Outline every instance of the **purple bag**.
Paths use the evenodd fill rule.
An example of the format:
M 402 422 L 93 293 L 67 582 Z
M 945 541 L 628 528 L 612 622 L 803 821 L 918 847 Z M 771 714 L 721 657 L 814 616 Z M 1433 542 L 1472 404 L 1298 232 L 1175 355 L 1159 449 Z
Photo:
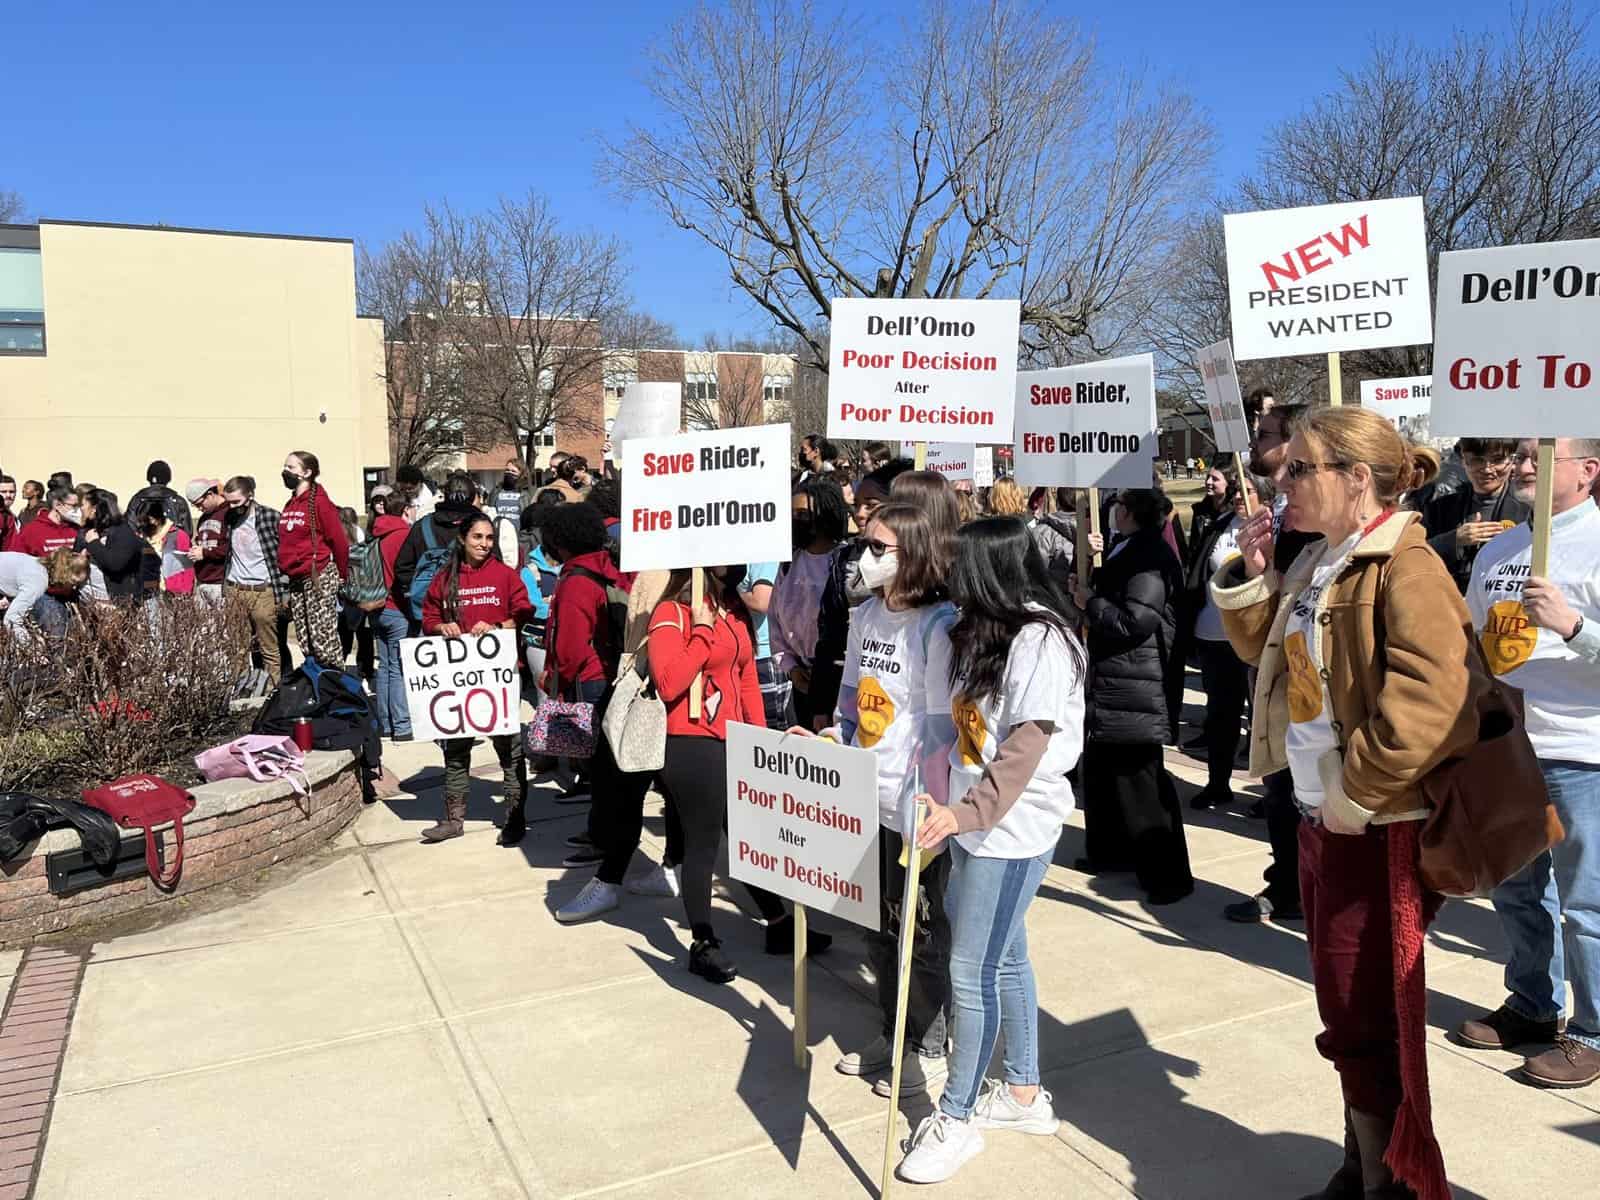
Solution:
M 251 734 L 201 752 L 195 759 L 196 766 L 208 781 L 236 778 L 246 778 L 258 781 L 286 780 L 297 795 L 309 795 L 309 783 L 306 776 L 304 754 L 290 737 L 279 735 Z
M 547 699 L 540 702 L 532 719 L 524 729 L 525 750 L 528 754 L 578 758 L 590 758 L 595 750 L 594 705 L 588 702 L 572 702 Z

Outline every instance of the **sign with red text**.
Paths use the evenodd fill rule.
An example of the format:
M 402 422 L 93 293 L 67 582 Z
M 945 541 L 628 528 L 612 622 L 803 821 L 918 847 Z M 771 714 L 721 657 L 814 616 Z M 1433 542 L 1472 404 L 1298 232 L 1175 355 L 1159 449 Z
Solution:
M 1243 404 L 1230 342 L 1225 340 L 1203 348 L 1197 354 L 1197 364 L 1201 372 L 1214 439 L 1219 450 L 1230 453 L 1245 453 L 1250 450 L 1251 440 L 1249 427 Z
M 1015 380 L 1021 304 L 1015 300 L 842 299 L 833 301 L 830 334 L 827 434 L 833 438 L 931 441 L 965 435 L 976 441 L 1009 441 L 1012 435 L 1012 397 Z
M 627 384 L 607 438 L 608 456 L 621 463 L 621 446 L 624 441 L 638 438 L 670 436 L 679 432 L 681 424 L 681 383 L 635 382 Z
M 1225 215 L 1224 220 L 1233 348 L 1240 361 L 1428 343 L 1432 336 L 1423 206 L 1419 196 Z
M 1157 446 L 1153 356 L 1146 354 L 1069 367 L 1017 374 L 1014 456 L 1014 477 L 1019 486 L 1150 487 Z
M 973 485 L 978 488 L 991 487 L 995 481 L 993 447 L 987 446 L 975 447 L 974 456 Z
M 621 483 L 621 569 L 629 573 L 646 570 L 790 560 L 791 554 L 790 478 L 789 474 L 790 426 L 783 424 L 685 433 L 669 437 L 633 439 L 624 444 L 626 466 Z
M 1369 379 L 1360 382 L 1361 406 L 1372 410 L 1391 422 L 1402 435 L 1418 444 L 1432 444 L 1437 441 L 1431 430 L 1431 406 L 1432 376 L 1421 376 L 1392 379 Z
M 1435 434 L 1457 437 L 1600 437 L 1600 339 L 1595 338 L 1600 311 L 1600 239 L 1446 252 L 1440 256 L 1438 274 L 1438 323 L 1433 356 L 1432 429 Z
M 731 721 L 727 726 L 727 832 L 730 876 L 771 891 L 815 912 L 825 912 L 873 930 L 879 930 L 877 757 L 873 751 Z
M 421 741 L 520 734 L 520 679 L 517 636 L 514 630 L 498 629 L 477 636 L 404 638 L 400 642 L 401 666 L 413 736 Z
M 952 483 L 974 480 L 976 446 L 969 443 L 930 442 L 926 448 L 925 469 L 940 474 Z

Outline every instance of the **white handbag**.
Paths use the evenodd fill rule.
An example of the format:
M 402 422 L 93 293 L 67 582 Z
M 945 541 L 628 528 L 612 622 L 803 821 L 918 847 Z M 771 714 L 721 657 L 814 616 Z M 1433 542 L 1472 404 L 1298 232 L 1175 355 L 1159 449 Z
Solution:
M 604 713 L 602 728 L 619 769 L 628 773 L 653 772 L 661 769 L 664 764 L 666 733 L 666 707 L 657 694 L 648 672 L 648 661 L 641 652 L 619 667 L 617 681 Z

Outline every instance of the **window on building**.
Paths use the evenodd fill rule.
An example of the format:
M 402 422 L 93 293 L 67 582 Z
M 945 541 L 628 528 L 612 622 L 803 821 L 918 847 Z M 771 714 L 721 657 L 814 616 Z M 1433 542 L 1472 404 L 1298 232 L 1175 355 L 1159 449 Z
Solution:
M 45 333 L 41 254 L 37 245 L 14 245 L 0 241 L 0 354 L 42 354 L 45 350 Z M 37 233 L 29 229 L 23 236 L 36 243 Z
M 765 375 L 763 383 L 763 399 L 765 408 L 770 410 L 774 405 L 786 405 L 791 381 L 790 376 L 778 375 Z
M 628 385 L 637 381 L 638 377 L 635 371 L 609 370 L 604 373 L 604 388 L 606 400 L 620 402 L 624 395 Z
M 718 397 L 717 375 L 710 372 L 691 372 L 686 374 L 684 389 L 684 400 L 691 401 L 714 402 Z
M 548 428 L 533 435 L 533 445 L 535 449 L 544 448 L 554 448 L 556 444 L 556 438 L 553 429 Z M 525 445 L 529 439 L 526 430 L 519 430 L 519 445 Z

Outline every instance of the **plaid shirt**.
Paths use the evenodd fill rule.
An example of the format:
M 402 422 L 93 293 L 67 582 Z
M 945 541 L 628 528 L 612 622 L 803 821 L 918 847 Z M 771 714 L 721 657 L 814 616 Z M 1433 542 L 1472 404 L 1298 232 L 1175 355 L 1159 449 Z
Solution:
M 288 581 L 279 567 L 279 525 L 280 513 L 257 502 L 252 502 L 256 518 L 257 533 L 276 604 L 281 607 L 288 604 Z M 227 542 L 224 572 L 225 582 L 232 566 L 233 552 L 232 533 L 249 509 L 231 510 L 226 524 Z

